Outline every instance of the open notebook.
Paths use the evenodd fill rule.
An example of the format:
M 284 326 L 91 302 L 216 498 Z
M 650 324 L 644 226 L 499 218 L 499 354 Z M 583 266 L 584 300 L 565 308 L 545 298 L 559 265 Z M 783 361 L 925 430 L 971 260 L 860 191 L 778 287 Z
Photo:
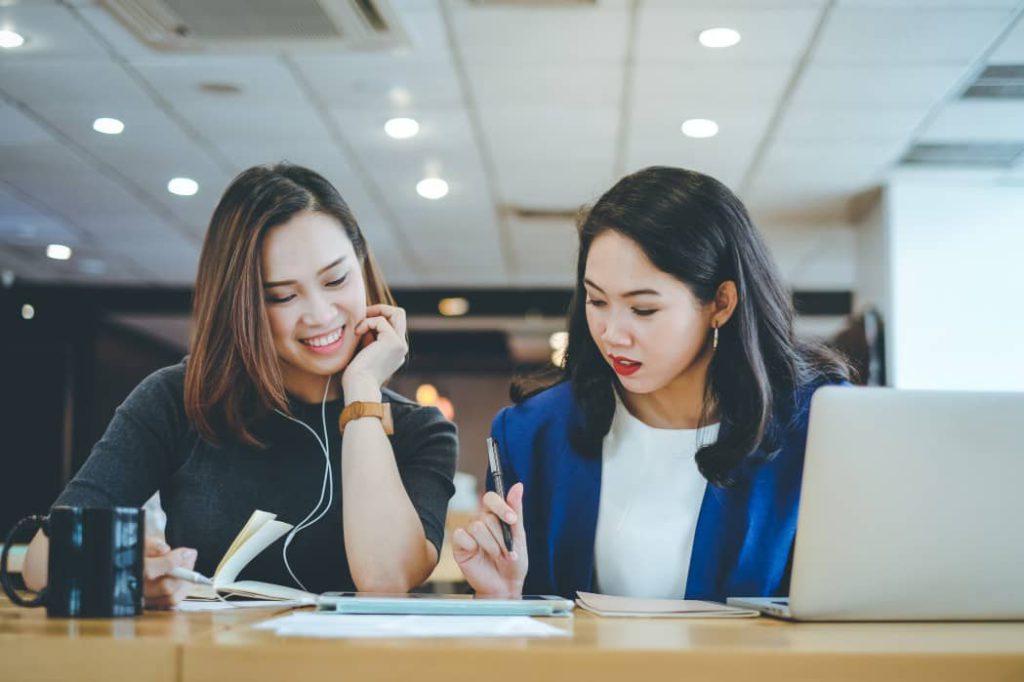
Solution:
M 316 595 L 299 589 L 257 581 L 236 581 L 237 576 L 260 552 L 291 530 L 293 525 L 276 520 L 276 515 L 268 512 L 256 510 L 236 537 L 220 562 L 212 577 L 213 586 L 194 585 L 186 598 L 192 600 L 217 600 L 219 596 L 239 596 L 263 600 L 292 601 L 311 604 L 315 602 Z

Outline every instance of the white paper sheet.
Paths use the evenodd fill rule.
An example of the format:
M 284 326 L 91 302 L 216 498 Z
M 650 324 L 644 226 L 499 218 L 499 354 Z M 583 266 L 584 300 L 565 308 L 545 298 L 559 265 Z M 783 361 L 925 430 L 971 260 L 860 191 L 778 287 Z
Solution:
M 530 617 L 516 616 L 507 617 L 487 616 L 390 616 L 335 614 L 296 613 L 266 621 L 253 626 L 258 629 L 273 630 L 280 636 L 331 638 L 395 638 L 452 637 L 549 637 L 566 636 L 570 634 L 568 630 L 558 628 Z

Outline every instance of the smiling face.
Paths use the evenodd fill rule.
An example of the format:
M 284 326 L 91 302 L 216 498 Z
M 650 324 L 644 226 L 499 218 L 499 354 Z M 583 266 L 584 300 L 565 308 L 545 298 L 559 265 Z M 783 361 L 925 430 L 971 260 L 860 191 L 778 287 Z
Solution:
M 613 230 L 606 230 L 594 239 L 587 255 L 584 284 L 587 296 L 586 315 L 589 332 L 601 354 L 616 373 L 623 388 L 632 393 L 643 394 L 657 392 L 690 373 L 703 371 L 710 357 L 709 336 L 714 305 L 701 303 L 683 282 L 656 267 L 634 241 Z
M 262 242 L 261 263 L 265 302 L 273 340 L 281 365 L 286 388 L 295 395 L 315 395 L 323 390 L 325 377 L 338 373 L 345 368 L 357 350 L 357 338 L 352 330 L 366 315 L 366 290 L 358 257 L 341 224 L 330 215 L 307 210 L 269 231 Z

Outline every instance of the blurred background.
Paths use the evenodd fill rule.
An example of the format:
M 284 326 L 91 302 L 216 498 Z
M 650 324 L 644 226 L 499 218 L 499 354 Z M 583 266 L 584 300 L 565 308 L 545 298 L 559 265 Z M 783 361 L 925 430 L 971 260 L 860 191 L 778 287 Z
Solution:
M 556 362 L 575 268 L 575 214 L 625 174 L 653 164 L 687 167 L 715 176 L 739 193 L 766 237 L 797 305 L 799 334 L 832 342 L 856 359 L 862 382 L 906 387 L 1024 390 L 1024 278 L 1024 2 L 1008 0 L 0 0 L 0 528 L 48 506 L 105 428 L 115 407 L 144 376 L 187 353 L 191 288 L 208 216 L 231 178 L 249 165 L 287 160 L 323 172 L 349 202 L 410 320 L 412 357 L 391 387 L 422 402 L 439 405 L 460 427 L 462 472 L 454 510 L 473 508 L 486 469 L 483 442 L 515 371 Z

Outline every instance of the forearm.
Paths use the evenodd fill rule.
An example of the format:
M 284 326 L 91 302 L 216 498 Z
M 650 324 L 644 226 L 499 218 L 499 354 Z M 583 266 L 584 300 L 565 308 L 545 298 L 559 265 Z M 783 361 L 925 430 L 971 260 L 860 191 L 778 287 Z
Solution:
M 352 420 L 346 427 L 342 447 L 342 509 L 346 551 L 353 580 L 360 591 L 387 592 L 405 592 L 426 580 L 437 561 L 436 550 L 426 538 L 422 523 L 402 483 L 390 442 L 384 432 L 380 420 L 373 418 Z

